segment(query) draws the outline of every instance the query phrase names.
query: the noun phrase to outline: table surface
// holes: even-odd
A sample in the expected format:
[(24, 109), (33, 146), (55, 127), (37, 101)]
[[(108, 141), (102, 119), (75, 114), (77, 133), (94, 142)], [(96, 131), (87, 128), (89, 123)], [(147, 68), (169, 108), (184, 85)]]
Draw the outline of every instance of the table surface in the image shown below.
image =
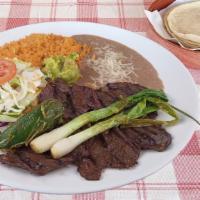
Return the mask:
[[(86, 21), (111, 25), (126, 29), (141, 34), (158, 42), (171, 51), (184, 63), (191, 73), (196, 83), (200, 85), (200, 52), (194, 52), (182, 49), (176, 45), (162, 39), (153, 31), (144, 14), (144, 10), (151, 4), (152, 0), (66, 0), (0, 0), (0, 31), (28, 24), (49, 21)], [(196, 131), (188, 145), (185, 148), (172, 162), (156, 173), (146, 178), (122, 187), (96, 193), (71, 195), (51, 195), (22, 191), (2, 185), (0, 185), (0, 200), (200, 200), (200, 131)]]

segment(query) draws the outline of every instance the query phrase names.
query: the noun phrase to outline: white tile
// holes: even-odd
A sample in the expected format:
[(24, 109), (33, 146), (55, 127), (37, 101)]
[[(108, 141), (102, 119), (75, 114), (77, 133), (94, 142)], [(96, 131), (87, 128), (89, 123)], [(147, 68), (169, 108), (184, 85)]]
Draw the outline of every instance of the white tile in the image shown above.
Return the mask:
[(72, 195), (52, 195), (44, 194), (40, 194), (40, 198), (38, 199), (43, 200), (72, 200)]
[(31, 192), (19, 191), (20, 190), (13, 191), (7, 190), (9, 191), (4, 190), (6, 191), (1, 191), (0, 194), (0, 200), (26, 200), (31, 199)]
[(0, 18), (8, 18), (10, 9), (10, 5), (0, 5)]
[(102, 5), (98, 5), (98, 17), (101, 18), (119, 18), (119, 13), (118, 6), (110, 6)]
[[(124, 1), (120, 1), (122, 2), (125, 4), (127, 3), (132, 4), (143, 4), (144, 2), (144, 0), (122, 0)], [(118, 0), (119, 1), (115, 0), (97, 0), (99, 4), (100, 3), (105, 3), (103, 4), (109, 3), (107, 4), (111, 3), (115, 3), (119, 2), (119, 3), (121, 2)]]
[(124, 3), (129, 3), (140, 4), (144, 4), (144, 0), (123, 0)]
[[(77, 3), (77, 0), (67, 0), (69, 1), (65, 0), (57, 0), (57, 3), (60, 4), (73, 4)], [(42, 0), (40, 0), (40, 1), (41, 1)], [(83, 0), (83, 1), (84, 1), (85, 0)]]
[(77, 16), (77, 6), (73, 5), (68, 5), (64, 6), (57, 6), (56, 9), (56, 18), (76, 18)]
[(178, 192), (178, 190), (146, 190), (146, 199), (151, 200), (180, 200)]
[(130, 190), (131, 191), (127, 190), (120, 190), (122, 191), (116, 190), (109, 190), (111, 191), (106, 191), (105, 194), (105, 199), (108, 200), (134, 200), (138, 199), (137, 192), (137, 190), (132, 191)]
[(29, 192), (17, 190), (18, 191), (15, 191), (13, 192), (14, 196), (15, 197), (11, 200), (24, 200), (31, 199), (31, 192)]
[(41, 0), (43, 1), (39, 0), (32, 0), (31, 3), (34, 4), (38, 4), (36, 3), (43, 4), (51, 4), (52, 2), (52, 0)]
[(36, 6), (32, 5), (31, 7), (30, 14), (30, 18), (48, 18), (50, 17), (51, 7), (49, 6)]
[(128, 6), (124, 6), (124, 14), (126, 18), (143, 18), (145, 17), (144, 10), (144, 6), (142, 5), (126, 5)]
[(100, 4), (117, 4), (118, 0), (98, 0), (96, 1)]

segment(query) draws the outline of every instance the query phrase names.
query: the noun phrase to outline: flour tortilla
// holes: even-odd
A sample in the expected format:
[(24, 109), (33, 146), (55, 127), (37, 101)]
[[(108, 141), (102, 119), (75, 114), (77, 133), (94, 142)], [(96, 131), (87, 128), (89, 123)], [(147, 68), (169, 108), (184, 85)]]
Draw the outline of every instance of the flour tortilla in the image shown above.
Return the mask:
[(194, 48), (199, 48), (200, 46), (200, 1), (193, 1), (195, 2), (186, 3), (175, 7), (170, 10), (166, 13), (165, 14), (163, 19), (164, 23), (166, 29), (172, 37), (174, 37), (181, 43), (185, 46), (187, 47)]

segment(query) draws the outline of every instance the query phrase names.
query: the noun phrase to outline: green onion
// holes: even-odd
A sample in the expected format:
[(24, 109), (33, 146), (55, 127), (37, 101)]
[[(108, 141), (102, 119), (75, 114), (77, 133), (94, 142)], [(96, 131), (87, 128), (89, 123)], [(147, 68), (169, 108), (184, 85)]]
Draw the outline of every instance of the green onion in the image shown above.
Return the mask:
[(183, 111), (176, 107), (172, 105), (170, 105), (171, 107), (181, 113), (194, 121), (199, 125), (200, 125), (200, 122), (196, 119), (184, 111)]
[[(121, 125), (130, 126), (140, 126), (158, 124), (169, 125), (173, 125), (179, 121), (178, 117), (176, 113), (170, 105), (162, 100), (154, 98), (144, 98), (131, 109), (129, 111), (125, 111), (118, 114), (108, 119), (98, 123), (89, 128), (71, 136), (67, 138), (62, 139), (57, 142), (52, 146), (51, 151), (52, 156), (56, 159), (61, 157), (69, 153), (73, 150), (79, 145), (91, 138), (101, 133), (105, 132), (105, 131), (114, 127), (117, 127)], [(173, 120), (169, 121), (164, 121), (149, 119), (137, 119), (144, 116), (145, 116), (150, 113), (159, 110), (157, 109), (161, 109), (168, 114), (174, 118)], [(149, 106), (149, 102), (151, 103)]]
[[(153, 97), (151, 98), (156, 98), (161, 100), (164, 102), (168, 101), (167, 97), (166, 96), (163, 91), (160, 91), (148, 89), (144, 89), (136, 94), (122, 99), (114, 103), (107, 107), (89, 112), (83, 114), (75, 118), (71, 121), (61, 127), (60, 127), (40, 136), (34, 139), (30, 144), (31, 148), (37, 153), (42, 153), (49, 150), (56, 142), (72, 134), (77, 130), (85, 125), (89, 123), (93, 123), (111, 116), (120, 112), (126, 108), (132, 106), (146, 98)], [(155, 111), (155, 106), (154, 109)]]
[(17, 119), (17, 117), (13, 116), (6, 115), (2, 114), (0, 114), (0, 122), (15, 122)]

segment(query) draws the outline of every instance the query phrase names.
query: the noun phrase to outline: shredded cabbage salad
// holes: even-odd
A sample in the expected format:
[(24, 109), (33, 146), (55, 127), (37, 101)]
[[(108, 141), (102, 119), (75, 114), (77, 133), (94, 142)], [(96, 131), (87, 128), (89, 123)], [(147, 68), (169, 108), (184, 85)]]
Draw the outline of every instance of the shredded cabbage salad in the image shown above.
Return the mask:
[(13, 62), (16, 64), (17, 72), (14, 78), (8, 82), (0, 86), (0, 121), (3, 122), (12, 122), (16, 121), (19, 116), (30, 103), (35, 100), (38, 95), (40, 92), (41, 88), (45, 87), (46, 83), (45, 79), (45, 75), (43, 74), (39, 68), (32, 67), (31, 63), (27, 63), (20, 60), (14, 57)]

